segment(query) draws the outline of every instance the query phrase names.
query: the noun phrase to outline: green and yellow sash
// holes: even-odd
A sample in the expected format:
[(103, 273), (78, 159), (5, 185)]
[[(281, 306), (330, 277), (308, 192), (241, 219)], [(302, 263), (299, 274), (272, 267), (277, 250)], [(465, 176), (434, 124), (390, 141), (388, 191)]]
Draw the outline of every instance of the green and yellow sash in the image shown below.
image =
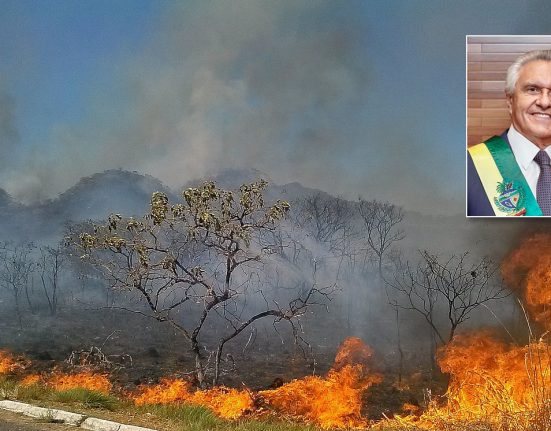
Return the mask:
[(501, 137), (495, 136), (486, 141), (468, 149), (486, 194), (496, 216), (539, 216), (543, 214), (515, 159), (514, 155), (509, 145)]

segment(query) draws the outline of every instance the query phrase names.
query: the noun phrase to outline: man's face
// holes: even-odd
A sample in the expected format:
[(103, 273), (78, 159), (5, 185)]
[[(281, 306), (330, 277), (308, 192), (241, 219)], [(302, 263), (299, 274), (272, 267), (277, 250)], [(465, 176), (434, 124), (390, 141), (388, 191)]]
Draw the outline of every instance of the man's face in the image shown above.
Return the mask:
[(538, 60), (525, 64), (520, 70), (519, 77), (512, 95), (507, 95), (507, 104), (514, 128), (539, 147), (544, 148), (551, 145), (551, 62)]

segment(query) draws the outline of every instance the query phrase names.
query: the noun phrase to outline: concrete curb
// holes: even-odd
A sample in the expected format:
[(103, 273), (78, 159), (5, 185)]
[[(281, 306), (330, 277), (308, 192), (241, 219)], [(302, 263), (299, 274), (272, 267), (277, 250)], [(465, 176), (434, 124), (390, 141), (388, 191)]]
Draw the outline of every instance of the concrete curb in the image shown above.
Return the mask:
[(39, 407), (24, 403), (7, 400), (0, 400), (0, 409), (2, 409), (40, 419), (49, 420), (74, 426), (83, 429), (93, 431), (157, 431), (153, 429), (123, 424), (106, 420), (86, 416), (86, 415), (69, 412), (57, 409)]

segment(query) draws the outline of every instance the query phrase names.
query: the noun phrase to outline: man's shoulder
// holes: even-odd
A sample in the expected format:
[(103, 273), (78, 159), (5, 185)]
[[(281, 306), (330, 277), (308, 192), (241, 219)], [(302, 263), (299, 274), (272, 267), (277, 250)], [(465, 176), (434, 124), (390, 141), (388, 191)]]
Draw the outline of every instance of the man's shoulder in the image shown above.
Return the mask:
[[(474, 164), (470, 152), (467, 159), (467, 216), (491, 216), (495, 215)], [(477, 145), (483, 145), (482, 143)]]
[(507, 136), (508, 132), (508, 129), (499, 135), (493, 136), (484, 141), (469, 148), (467, 159), (467, 216), (494, 216), (495, 214), (490, 203), (486, 192), (479, 176), (475, 163), (473, 163), (473, 156), (476, 157), (476, 154), (479, 154), (481, 149), (486, 148), (486, 145), (491, 142), (496, 143), (496, 137), (501, 138), (500, 142), (505, 142), (510, 150), (510, 144)]

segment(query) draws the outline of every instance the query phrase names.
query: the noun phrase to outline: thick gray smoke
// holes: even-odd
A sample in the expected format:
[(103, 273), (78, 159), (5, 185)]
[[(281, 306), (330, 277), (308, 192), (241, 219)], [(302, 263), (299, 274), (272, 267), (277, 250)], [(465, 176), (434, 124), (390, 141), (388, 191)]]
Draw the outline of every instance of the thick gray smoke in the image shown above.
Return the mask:
[(0, 84), (0, 168), (4, 168), (8, 166), (10, 161), (19, 137), (16, 124), (15, 109), (15, 100), (7, 92), (3, 91)]
[[(83, 112), (77, 119), (56, 118), (41, 146), (20, 165), (19, 171), (1, 175), (2, 186), (19, 198), (27, 201), (56, 195), (76, 183), (79, 178), (109, 169), (124, 168), (155, 176), (176, 189), (191, 179), (209, 177), (224, 169), (250, 167), (266, 172), (279, 184), (294, 181), (352, 199), (359, 195), (392, 201), (418, 211), (460, 213), (464, 208), (464, 34), (478, 34), (483, 27), (487, 33), (545, 34), (545, 4), (535, 0), (519, 11), (515, 2), (489, 2), (473, 15), (478, 3), (463, 3), (454, 6), (436, 2), (404, 2), (393, 9), (384, 2), (363, 2), (289, 1), (265, 2), (238, 0), (230, 2), (162, 2), (163, 14), (152, 16), (143, 32), (142, 43), (132, 39), (132, 50), (112, 50), (110, 56), (98, 60), (101, 77), (91, 77), (84, 88), (75, 89)], [(441, 169), (427, 169), (427, 164)]]
[[(123, 168), (152, 174), (172, 186), (180, 186), (189, 179), (210, 175), (223, 169), (251, 166), (272, 174), (275, 182), (286, 182), (290, 178), (309, 183), (318, 177), (319, 166), (338, 166), (330, 160), (337, 159), (353, 144), (340, 127), (362, 102), (369, 73), (361, 55), (360, 22), (349, 7), (343, 6), (336, 16), (330, 3), (292, 2), (260, 2), (244, 1), (172, 3), (141, 51), (113, 60), (114, 81), (109, 88), (97, 88), (94, 99), (89, 102), (89, 114), (83, 123), (57, 125), (51, 139), (63, 147), (55, 159), (45, 162), (50, 168), (54, 162), (57, 169), (46, 169), (54, 179), (42, 178), (38, 181), (17, 180), (30, 185), (24, 190), (16, 190), (21, 198), (37, 197), (33, 184), (45, 195), (51, 195), (70, 187), (79, 177), (110, 168)], [(37, 163), (28, 174), (35, 177), (42, 163)]]

